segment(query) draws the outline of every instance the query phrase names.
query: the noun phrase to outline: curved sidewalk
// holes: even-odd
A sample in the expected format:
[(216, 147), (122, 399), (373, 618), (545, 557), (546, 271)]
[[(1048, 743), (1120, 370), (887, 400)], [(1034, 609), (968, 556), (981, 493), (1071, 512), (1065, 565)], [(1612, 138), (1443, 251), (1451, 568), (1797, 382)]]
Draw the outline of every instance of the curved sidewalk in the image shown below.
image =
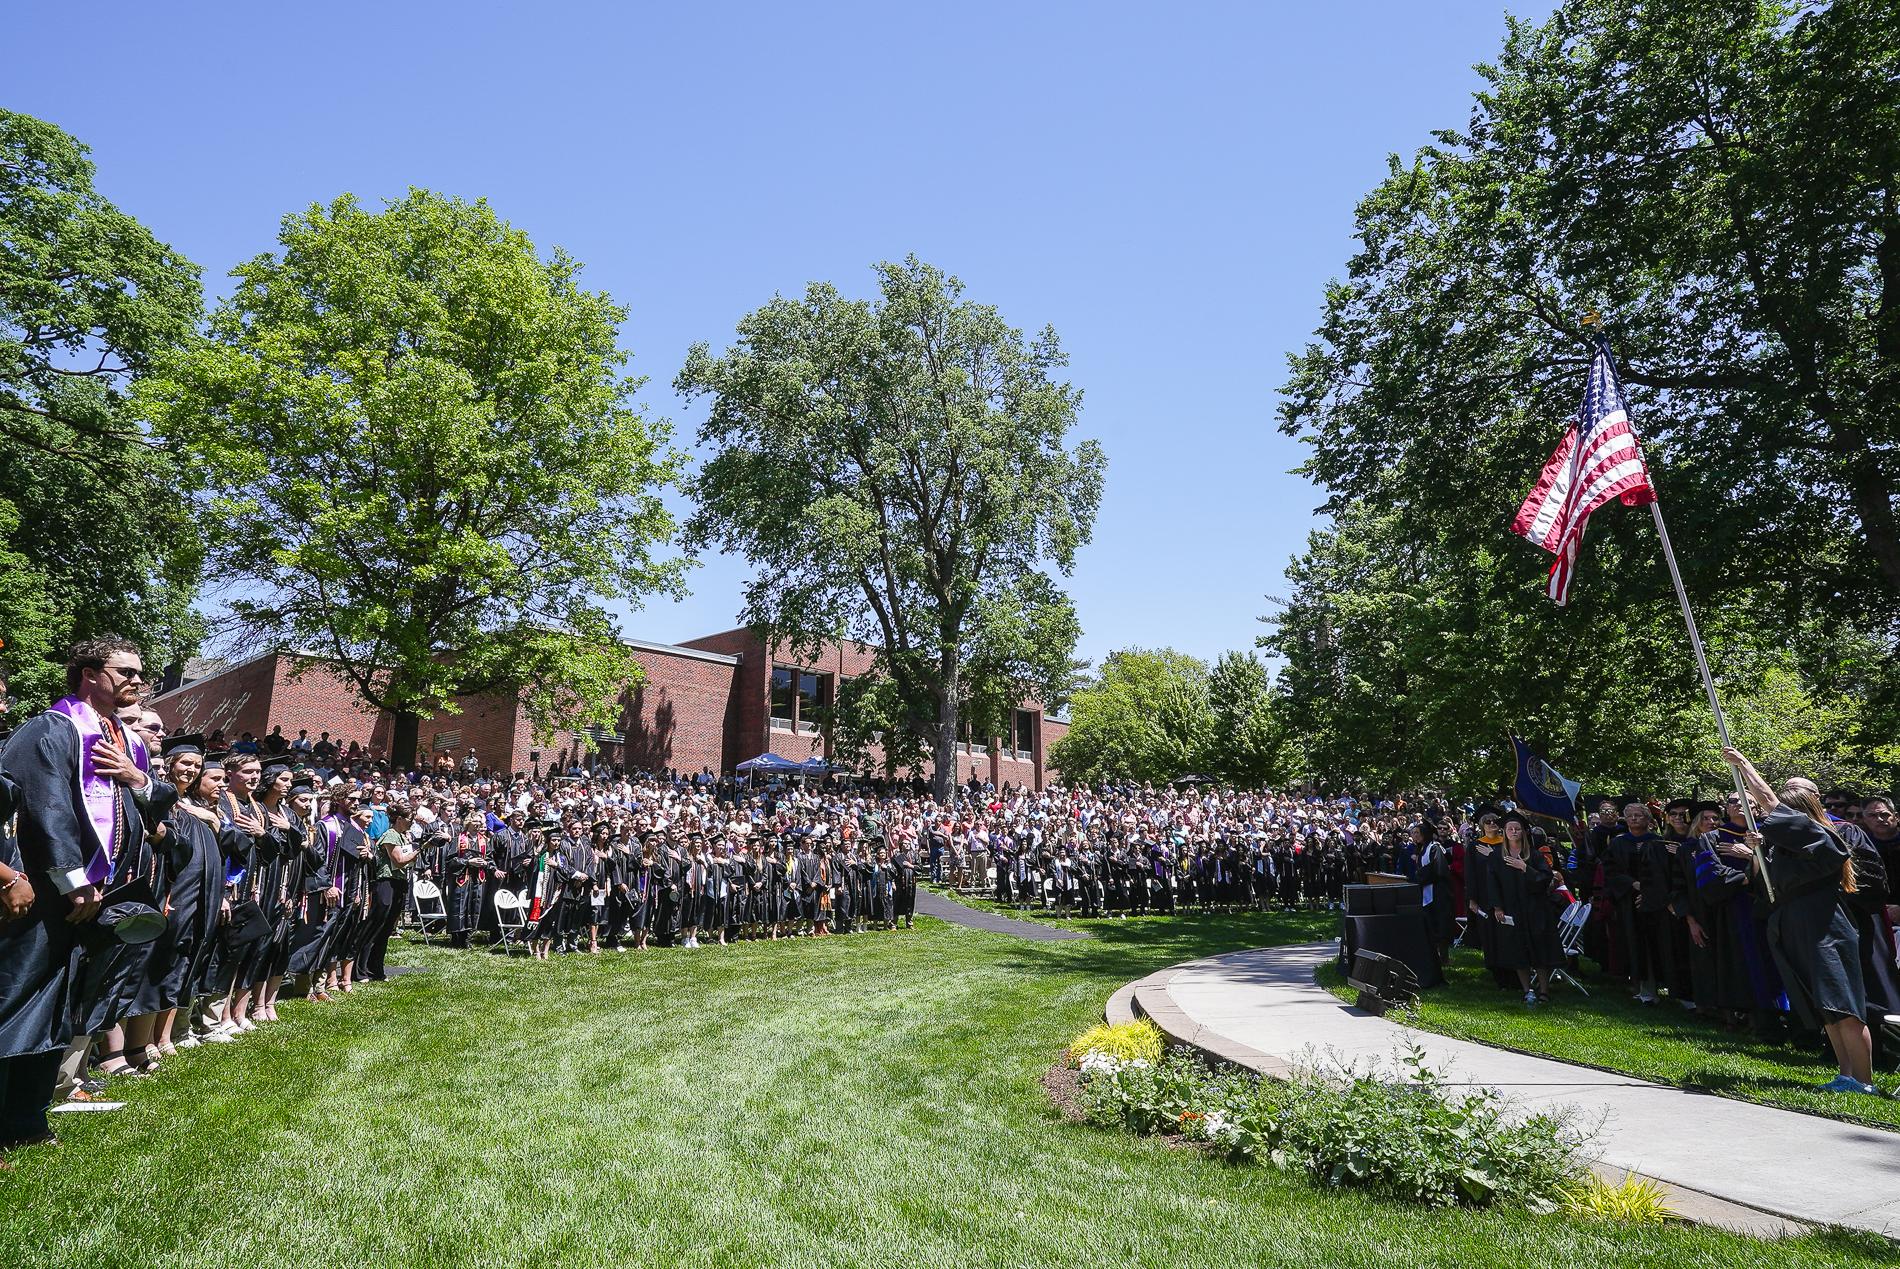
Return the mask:
[(1316, 984), (1312, 971), (1336, 954), (1334, 943), (1322, 943), (1239, 952), (1178, 965), (1122, 988), (1108, 1004), (1111, 1022), (1146, 1014), (1175, 1042), (1189, 1045), (1214, 1058), (1278, 1077), (1316, 1053), (1391, 1070), (1393, 1056), (1414, 1043), (1452, 1080), (1492, 1085), (1525, 1109), (1576, 1108), (1585, 1124), (1602, 1123), (1591, 1144), (1602, 1172), (1636, 1172), (1673, 1187), (1672, 1204), (1690, 1220), (1769, 1235), (1790, 1232), (1790, 1223), (1836, 1224), (1900, 1238), (1900, 1134), (1686, 1090), (1416, 1030), (1360, 1011)]
[(1089, 937), (1086, 932), (1003, 916), (969, 907), (952, 896), (920, 885), (917, 890), (916, 912), (967, 927), (1037, 941), (1062, 941)]

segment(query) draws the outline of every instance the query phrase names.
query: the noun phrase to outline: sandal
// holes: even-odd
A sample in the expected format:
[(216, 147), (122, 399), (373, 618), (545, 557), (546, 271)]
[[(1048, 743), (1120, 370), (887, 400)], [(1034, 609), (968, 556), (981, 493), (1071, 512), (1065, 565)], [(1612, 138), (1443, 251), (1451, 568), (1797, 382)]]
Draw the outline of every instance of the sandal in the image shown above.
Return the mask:
[[(111, 1076), (136, 1075), (140, 1073), (128, 1060), (123, 1050), (112, 1050), (99, 1053), (97, 1068), (102, 1075)], [(122, 1064), (116, 1069), (109, 1068), (106, 1064), (116, 1059)]]

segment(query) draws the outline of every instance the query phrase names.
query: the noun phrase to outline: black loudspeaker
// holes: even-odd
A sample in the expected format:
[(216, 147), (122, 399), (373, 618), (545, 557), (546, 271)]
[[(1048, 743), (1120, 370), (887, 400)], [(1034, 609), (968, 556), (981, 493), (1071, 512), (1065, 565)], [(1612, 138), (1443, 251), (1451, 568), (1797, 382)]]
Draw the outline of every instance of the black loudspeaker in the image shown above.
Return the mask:
[(1383, 1015), (1390, 1009), (1415, 1003), (1419, 990), (1419, 984), (1411, 969), (1403, 962), (1380, 954), (1361, 950), (1353, 956), (1348, 976), (1349, 983), (1358, 988), (1357, 1007), (1377, 1015)]
[(1343, 887), (1344, 909), (1347, 915), (1391, 915), (1406, 907), (1416, 907), (1423, 903), (1422, 885), (1415, 883), (1384, 885), (1356, 885)]
[[(1422, 908), (1406, 904), (1406, 909), (1385, 915), (1347, 915), (1342, 918), (1342, 937), (1347, 966), (1360, 951), (1376, 953), (1402, 962), (1412, 971), (1420, 988), (1428, 988), (1442, 983), (1442, 975), (1430, 941), (1428, 925)], [(1379, 887), (1374, 889), (1405, 889), (1401, 887)]]

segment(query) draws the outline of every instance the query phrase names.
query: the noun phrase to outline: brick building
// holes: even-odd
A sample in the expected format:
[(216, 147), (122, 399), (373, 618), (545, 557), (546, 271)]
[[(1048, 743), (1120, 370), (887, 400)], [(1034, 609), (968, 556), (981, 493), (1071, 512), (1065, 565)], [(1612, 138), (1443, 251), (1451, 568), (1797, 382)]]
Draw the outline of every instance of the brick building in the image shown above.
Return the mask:
[[(814, 716), (833, 701), (839, 683), (870, 668), (873, 650), (853, 643), (833, 644), (816, 657), (798, 658), (782, 647), (770, 649), (756, 633), (740, 628), (675, 645), (629, 640), (646, 680), (623, 695), (617, 729), (590, 734), (572, 733), (540, 746), (519, 697), (496, 693), (458, 699), (450, 708), (421, 721), (418, 743), (424, 756), (447, 752), (459, 758), (472, 746), (484, 765), (519, 770), (564, 765), (575, 757), (591, 753), (639, 770), (731, 771), (739, 762), (769, 751), (797, 760), (830, 756), (830, 739)], [(305, 729), (314, 742), (325, 731), (342, 746), (354, 741), (373, 753), (386, 753), (393, 729), (391, 717), (362, 706), (353, 687), (315, 656), (272, 652), (235, 662), (151, 699), (171, 731), (221, 732), (233, 742), (247, 731), (260, 738), (278, 726), (290, 740)], [(1039, 787), (1057, 777), (1047, 760), (1047, 747), (1068, 729), (1029, 701), (1012, 718), (1006, 737), (967, 739), (959, 747), (957, 777)]]

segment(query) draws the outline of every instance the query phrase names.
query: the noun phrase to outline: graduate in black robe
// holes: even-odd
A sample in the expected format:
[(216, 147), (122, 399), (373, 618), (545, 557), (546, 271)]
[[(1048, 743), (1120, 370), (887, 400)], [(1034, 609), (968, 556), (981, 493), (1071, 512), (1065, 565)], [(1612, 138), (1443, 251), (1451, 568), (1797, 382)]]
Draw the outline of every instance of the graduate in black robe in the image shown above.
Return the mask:
[(1527, 819), (1515, 811), (1504, 816), (1505, 843), (1498, 849), (1490, 878), (1497, 966), (1515, 973), (1529, 1005), (1548, 999), (1549, 971), (1562, 961), (1556, 933), (1556, 892), (1562, 882), (1546, 850), (1539, 849)]
[(906, 929), (913, 928), (919, 870), (915, 847), (904, 845), (897, 852), (892, 860), (895, 882), (893, 894), (893, 918), (901, 921)]
[(144, 768), (142, 744), (122, 731), (111, 711), (137, 701), (137, 651), (119, 640), (105, 656), (84, 655), (108, 645), (98, 640), (91, 648), (81, 645), (67, 671), (69, 695), (16, 730), (0, 752), (1, 797), (16, 811), (16, 835), (0, 846), (16, 894), (30, 887), (33, 900), (26, 910), (0, 923), (0, 1149), (51, 1138), (45, 1117), (63, 1052), (72, 1041), (77, 980), (74, 950), (79, 930), (71, 915), (95, 919), (111, 872), (114, 848), (144, 837), (146, 822), (133, 786), (145, 790), (154, 816), (167, 815), (176, 792), (167, 784), (161, 796)]
[(189, 1017), (180, 1028), (177, 1012), (189, 1009), (203, 979), (222, 915), (224, 871), (215, 831), (217, 794), (223, 789), (222, 763), (206, 766), (200, 753), (190, 779), (182, 784), (183, 795), (168, 822), (169, 884), (165, 898), (168, 917), (166, 930), (155, 943), (149, 972), (159, 1014), (158, 1043), (161, 1053), (187, 1041), (195, 1048), (197, 1041), (184, 1033), (189, 1027)]
[(1768, 808), (1758, 825), (1774, 902), (1767, 926), (1768, 941), (1792, 1005), (1804, 1024), (1825, 1030), (1841, 1073), (1826, 1091), (1879, 1095), (1871, 1082), (1871, 1037), (1866, 1023), (1867, 995), (1861, 970), (1858, 934), (1845, 903), (1855, 891), (1850, 846), (1828, 821), (1815, 786), (1805, 779), (1788, 780), (1778, 795), (1736, 749), (1723, 750), (1758, 806)]

